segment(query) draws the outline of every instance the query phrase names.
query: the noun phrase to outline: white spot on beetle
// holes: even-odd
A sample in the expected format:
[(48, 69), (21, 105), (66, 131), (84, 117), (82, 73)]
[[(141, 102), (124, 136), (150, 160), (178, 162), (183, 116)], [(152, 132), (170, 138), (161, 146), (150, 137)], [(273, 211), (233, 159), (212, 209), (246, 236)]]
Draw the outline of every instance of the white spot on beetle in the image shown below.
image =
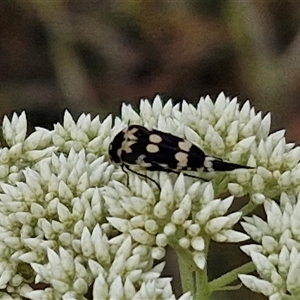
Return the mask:
[(214, 171), (213, 166), (213, 161), (216, 160), (212, 157), (205, 157), (203, 164), (205, 168), (205, 170), (206, 168), (208, 172), (212, 172)]
[(183, 152), (177, 152), (175, 155), (175, 159), (178, 161), (177, 166), (180, 167), (186, 167), (188, 163), (188, 154)]
[(151, 167), (151, 163), (148, 163), (144, 161), (144, 160), (146, 156), (145, 154), (141, 154), (143, 155), (139, 155), (137, 159), (136, 164), (142, 167), (148, 168), (146, 167)]
[(149, 140), (151, 143), (160, 144), (158, 143), (162, 142), (162, 140), (161, 136), (160, 136), (156, 134), (152, 134), (149, 136)]
[(133, 151), (131, 146), (135, 144), (137, 142), (135, 141), (124, 141), (122, 144), (122, 148), (121, 146), (122, 151), (125, 151), (127, 153), (132, 153)]
[(159, 147), (157, 145), (153, 144), (148, 144), (146, 148), (147, 152), (151, 153), (155, 153), (159, 152)]
[(179, 149), (183, 151), (189, 152), (192, 146), (192, 143), (188, 141), (179, 141), (178, 144)]
[(130, 130), (126, 130), (124, 133), (124, 140), (138, 140), (138, 138), (134, 135), (138, 130), (138, 128), (133, 128)]

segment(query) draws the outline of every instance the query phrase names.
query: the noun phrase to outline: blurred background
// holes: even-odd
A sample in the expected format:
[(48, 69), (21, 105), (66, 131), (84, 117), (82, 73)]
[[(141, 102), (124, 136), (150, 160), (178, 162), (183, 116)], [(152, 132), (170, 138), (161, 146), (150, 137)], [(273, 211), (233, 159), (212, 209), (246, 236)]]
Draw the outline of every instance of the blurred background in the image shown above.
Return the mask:
[[(167, 100), (170, 96), (176, 103), (183, 98), (195, 104), (200, 96), (208, 94), (215, 98), (222, 90), (229, 96), (238, 96), (241, 103), (249, 98), (257, 110), (272, 111), (272, 129), (286, 128), (288, 141), (300, 141), (300, 30), (300, 1), (250, 1), (200, 0), (196, 1), (138, 0), (0, 0), (0, 116), (25, 109), (31, 126), (52, 127), (54, 123), (62, 119), (63, 112), (67, 107), (75, 118), (83, 112), (105, 116), (110, 113), (118, 114), (122, 102), (137, 105), (141, 97), (152, 99), (158, 92)], [(210, 263), (215, 266), (212, 278), (221, 274), (221, 264), (227, 271), (240, 263), (236, 256), (230, 257), (230, 249), (226, 248), (227, 258), (218, 257), (220, 250)], [(215, 295), (213, 299), (241, 299), (251, 295), (244, 288), (240, 294), (233, 292)], [(252, 299), (266, 299), (259, 295), (252, 295)]]

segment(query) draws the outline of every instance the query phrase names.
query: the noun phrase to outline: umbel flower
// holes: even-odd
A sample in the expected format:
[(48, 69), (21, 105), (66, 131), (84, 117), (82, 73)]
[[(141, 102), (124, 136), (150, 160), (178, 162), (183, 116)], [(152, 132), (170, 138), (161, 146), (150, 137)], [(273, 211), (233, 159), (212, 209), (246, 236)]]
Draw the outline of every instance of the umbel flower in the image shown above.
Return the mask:
[[(0, 298), (11, 299), (176, 299), (171, 284), (171, 278), (162, 277), (163, 264), (155, 261), (164, 259), (167, 246), (171, 246), (177, 254), (183, 293), (178, 299), (209, 299), (212, 292), (232, 288), (231, 284), (239, 277), (245, 286), (272, 299), (300, 299), (300, 259), (299, 190), (300, 182), (299, 147), (286, 143), (283, 130), (270, 135), (270, 115), (263, 116), (254, 110), (247, 101), (241, 106), (236, 99), (228, 99), (222, 92), (214, 103), (210, 97), (201, 98), (196, 107), (184, 101), (180, 104), (173, 105), (171, 99), (164, 104), (158, 95), (151, 104), (148, 100), (141, 100), (138, 113), (129, 105), (123, 105), (120, 118), (109, 116), (101, 122), (98, 117), (82, 114), (76, 123), (69, 113), (65, 113), (63, 124), (55, 124), (53, 130), (38, 128), (28, 136), (25, 112), (18, 116), (14, 114), (11, 121), (5, 116), (1, 132), (0, 169)], [(254, 169), (241, 169), (206, 176), (208, 181), (170, 173), (139, 171), (159, 184), (161, 189), (150, 180), (132, 173), (127, 174), (108, 160), (108, 148), (111, 141), (118, 132), (132, 124), (136, 124), (170, 133), (195, 143), (208, 154), (230, 162), (250, 166)], [(242, 250), (250, 257), (251, 261), (210, 282), (207, 276), (207, 258), (211, 241), (233, 243), (245, 241), (250, 238), (257, 243), (242, 246)], [(235, 197), (247, 196), (248, 203), (238, 211), (233, 211), (231, 207)], [(253, 214), (254, 208), (262, 204), (268, 217), (264, 220)], [(234, 227), (240, 220), (246, 233), (237, 231)], [(205, 174), (195, 173), (203, 179)]]

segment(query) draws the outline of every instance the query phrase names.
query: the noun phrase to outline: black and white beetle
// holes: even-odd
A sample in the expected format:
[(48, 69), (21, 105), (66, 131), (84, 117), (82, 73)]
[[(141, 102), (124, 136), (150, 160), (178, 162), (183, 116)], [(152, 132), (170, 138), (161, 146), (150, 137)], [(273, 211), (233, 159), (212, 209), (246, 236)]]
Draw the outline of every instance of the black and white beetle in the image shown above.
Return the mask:
[[(142, 126), (138, 125), (131, 125), (117, 134), (109, 145), (109, 155), (112, 162), (117, 165), (121, 166), (124, 171), (128, 170), (140, 176), (147, 178), (152, 181), (160, 188), (157, 182), (145, 175), (132, 170), (130, 167), (136, 165), (150, 171), (160, 171), (178, 173), (185, 171), (202, 171), (206, 172), (221, 171), (231, 171), (240, 168), (251, 169), (251, 167), (241, 165), (227, 162), (215, 157), (207, 156), (199, 147), (188, 141), (168, 133), (153, 129), (149, 130)], [(200, 178), (186, 173), (187, 176), (200, 179)]]

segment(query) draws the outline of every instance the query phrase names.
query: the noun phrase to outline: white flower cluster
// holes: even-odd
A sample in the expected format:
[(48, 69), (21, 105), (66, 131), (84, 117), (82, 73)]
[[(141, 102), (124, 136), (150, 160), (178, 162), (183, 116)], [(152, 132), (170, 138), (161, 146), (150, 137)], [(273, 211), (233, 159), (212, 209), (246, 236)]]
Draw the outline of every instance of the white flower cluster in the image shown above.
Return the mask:
[[(269, 135), (270, 125), (270, 114), (263, 117), (252, 108), (247, 100), (241, 108), (235, 99), (231, 100), (221, 93), (214, 104), (209, 97), (200, 99), (197, 107), (184, 102), (173, 106), (170, 99), (164, 106), (158, 95), (151, 105), (148, 100), (141, 100), (139, 113), (135, 112), (130, 105), (123, 105), (120, 119), (109, 116), (101, 122), (99, 118), (82, 114), (76, 123), (69, 113), (65, 113), (63, 124), (56, 124), (51, 132), (40, 127), (26, 138), (26, 114), (14, 115), (11, 121), (5, 116), (0, 134), (0, 298), (11, 299), (106, 299), (175, 299), (169, 278), (160, 278), (163, 264), (154, 266), (154, 260), (163, 258), (168, 245), (185, 254), (197, 270), (205, 272), (209, 244), (211, 240), (219, 242), (238, 242), (246, 240), (250, 236), (259, 245), (249, 245), (242, 248), (252, 259), (260, 278), (249, 275), (239, 275), (244, 284), (255, 291), (263, 293), (273, 300), (282, 299), (287, 295), (294, 297), (299, 296), (300, 237), (298, 220), (300, 181), (299, 147), (286, 143), (283, 130)], [(126, 174), (119, 168), (115, 168), (108, 160), (107, 149), (114, 135), (129, 124), (138, 124), (168, 132), (187, 139), (198, 145), (207, 153), (231, 162), (252, 166), (254, 169), (241, 169), (225, 174), (221, 172), (213, 177), (212, 182), (204, 182), (181, 175), (169, 174), (162, 172), (145, 173), (159, 183), (161, 190), (152, 182), (133, 173)], [(245, 218), (243, 226), (248, 235), (234, 230), (233, 226), (239, 222), (243, 212), (250, 213), (258, 205), (264, 203), (267, 217), (266, 222), (256, 216)], [(233, 202), (233, 196), (250, 195), (250, 201), (242, 211), (227, 213)], [(179, 299), (192, 299), (191, 293), (185, 293)], [(230, 192), (231, 196), (221, 200), (220, 195)], [(274, 201), (281, 196), (280, 206)], [(44, 289), (37, 288), (39, 284), (46, 285)]]
[(268, 296), (270, 300), (291, 299), (299, 299), (300, 291), (300, 195), (297, 197), (289, 196), (283, 192), (280, 198), (280, 205), (273, 200), (265, 201), (264, 206), (267, 217), (266, 221), (256, 216), (250, 217), (245, 217), (245, 222), (241, 223), (245, 230), (258, 245), (254, 244), (242, 246), (243, 251), (250, 256), (255, 266), (260, 278), (250, 275), (241, 275), (239, 276), (243, 283), (252, 290)]
[[(8, 175), (7, 182), (1, 182), (0, 228), (1, 232), (0, 246), (2, 251), (0, 262), (1, 274), (0, 281), (0, 286), (13, 293), (24, 296), (24, 291), (28, 290), (26, 283), (34, 276), (30, 263), (43, 262), (47, 261), (47, 251), (49, 247), (56, 249), (63, 247), (75, 253), (78, 249), (84, 228), (93, 230), (97, 224), (101, 223), (105, 220), (104, 205), (98, 185), (108, 183), (114, 168), (102, 157), (91, 160), (83, 149), (77, 154), (72, 148), (67, 156), (53, 152), (54, 146), (50, 146), (48, 149), (35, 151), (43, 151), (51, 154), (39, 156), (40, 160), (35, 157), (31, 162), (27, 152), (32, 154), (35, 150), (24, 151), (27, 159), (27, 167), (22, 154), (20, 160), (16, 165), (24, 163), (24, 170), (18, 168), (19, 173), (12, 178), (24, 178), (19, 181), (12, 181)], [(40, 136), (35, 131), (34, 136)], [(81, 250), (81, 256), (86, 255)], [(33, 139), (32, 134), (28, 139)], [(23, 144), (28, 144), (26, 139)], [(19, 122), (25, 122), (20, 118)]]
[(241, 219), (242, 212), (235, 212), (225, 216), (233, 200), (232, 196), (225, 199), (214, 199), (214, 191), (211, 183), (206, 183), (202, 184), (198, 181), (188, 186), (185, 183), (184, 177), (181, 173), (173, 185), (167, 174), (162, 173), (160, 176), (160, 181), (162, 189), (158, 200), (149, 185), (134, 175), (134, 193), (124, 185), (116, 181), (104, 188), (103, 195), (110, 217), (108, 218), (109, 223), (126, 237), (130, 235), (133, 240), (140, 244), (150, 246), (153, 259), (162, 259), (165, 254), (165, 248), (168, 244), (173, 242), (172, 246), (176, 247), (176, 244), (187, 251), (190, 251), (194, 261), (198, 267), (202, 269), (205, 267), (206, 259), (207, 243), (212, 239), (218, 242), (238, 242), (248, 239), (248, 235), (232, 230), (232, 227)]
[[(170, 278), (159, 278), (164, 265), (164, 262), (150, 269), (149, 266), (148, 256), (142, 246), (134, 247), (130, 238), (126, 238), (119, 245), (120, 239), (116, 241), (113, 239), (109, 241), (106, 235), (102, 233), (99, 225), (97, 225), (91, 235), (86, 227), (83, 231), (79, 247), (87, 259), (85, 261), (79, 254), (75, 257), (63, 248), (59, 248), (59, 254), (49, 248), (47, 249), (48, 261), (47, 265), (34, 263), (31, 264), (34, 270), (37, 274), (37, 281), (42, 282), (47, 282), (52, 286), (42, 290), (31, 291), (25, 295), (32, 300), (46, 299), (72, 299), (76, 300), (87, 299), (83, 296), (88, 292), (90, 286), (93, 286), (92, 291), (93, 299), (164, 299), (175, 299), (170, 283)], [(185, 300), (192, 299), (190, 293), (187, 293), (178, 299)], [(153, 298), (154, 290), (156, 296)], [(113, 249), (118, 246), (116, 251)]]
[(197, 107), (183, 101), (180, 108), (178, 104), (173, 107), (171, 99), (163, 106), (159, 95), (155, 98), (152, 105), (146, 100), (142, 100), (139, 115), (128, 105), (123, 105), (121, 119), (126, 123), (134, 123), (156, 128), (185, 138), (198, 145), (207, 153), (235, 163), (245, 164), (257, 168), (252, 173), (247, 170), (237, 170), (230, 176), (218, 173), (214, 182), (218, 182), (218, 193), (228, 187), (232, 195), (239, 197), (250, 193), (252, 201), (257, 201), (261, 204), (264, 199), (258, 195), (263, 194), (268, 197), (278, 195), (281, 191), (300, 190), (300, 171), (298, 163), (300, 155), (300, 147), (294, 147), (294, 143), (286, 143), (283, 130), (274, 133), (269, 135), (271, 119), (268, 113), (264, 118), (260, 112), (256, 114), (254, 108), (250, 107), (249, 101), (245, 102), (241, 108), (236, 98), (231, 100), (221, 93), (213, 104), (210, 97), (201, 97)]
[[(133, 244), (128, 236), (125, 242), (117, 233), (106, 220), (107, 216), (106, 204), (101, 191), (116, 176), (113, 165), (107, 160), (107, 150), (109, 142), (116, 131), (112, 127), (112, 118), (108, 117), (101, 123), (98, 117), (92, 120), (89, 115), (82, 115), (76, 123), (66, 111), (63, 126), (57, 123), (53, 131), (40, 128), (26, 138), (27, 124), (25, 114), (14, 115), (11, 122), (5, 117), (3, 123), (3, 142), (0, 154), (0, 170), (2, 174), (0, 181), (0, 247), (1, 251), (0, 262), (0, 296), (4, 299), (21, 299), (25, 297), (31, 299), (89, 299), (84, 296), (92, 291), (95, 299), (138, 299), (143, 298), (164, 299), (174, 299), (169, 278), (159, 278), (163, 265), (153, 267), (153, 260), (147, 247)], [(46, 289), (33, 288), (40, 283), (46, 285)], [(191, 299), (190, 293), (186, 293), (180, 299)], [(116, 124), (121, 123), (116, 118)]]

